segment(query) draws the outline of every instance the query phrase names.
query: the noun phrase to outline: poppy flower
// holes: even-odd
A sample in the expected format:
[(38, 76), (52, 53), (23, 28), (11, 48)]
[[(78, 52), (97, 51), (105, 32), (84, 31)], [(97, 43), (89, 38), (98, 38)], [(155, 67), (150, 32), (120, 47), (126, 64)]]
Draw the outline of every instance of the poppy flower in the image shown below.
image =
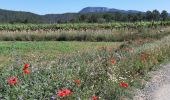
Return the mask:
[(63, 97), (66, 96), (65, 93), (64, 94), (62, 90), (59, 90), (57, 94), (59, 97)]
[(75, 84), (76, 83), (79, 87), (81, 82), (80, 80), (74, 80)]
[(122, 88), (123, 87), (127, 88), (128, 87), (128, 83), (122, 82), (119, 84)]
[(67, 89), (63, 90), (59, 90), (57, 94), (59, 97), (64, 97), (70, 95), (72, 93), (71, 90)]
[(71, 94), (71, 91), (69, 89), (65, 89), (64, 91), (63, 89), (63, 93), (65, 93), (67, 95)]
[(29, 70), (25, 69), (24, 72), (26, 74), (30, 74), (32, 72)]
[(116, 60), (114, 59), (112, 59), (111, 62), (113, 65), (116, 64)]
[(96, 96), (92, 96), (92, 100), (98, 100), (98, 97)]
[(23, 70), (25, 70), (30, 67), (30, 64), (25, 64)]
[(17, 84), (18, 80), (18, 78), (16, 77), (10, 77), (7, 81), (9, 85), (13, 85)]

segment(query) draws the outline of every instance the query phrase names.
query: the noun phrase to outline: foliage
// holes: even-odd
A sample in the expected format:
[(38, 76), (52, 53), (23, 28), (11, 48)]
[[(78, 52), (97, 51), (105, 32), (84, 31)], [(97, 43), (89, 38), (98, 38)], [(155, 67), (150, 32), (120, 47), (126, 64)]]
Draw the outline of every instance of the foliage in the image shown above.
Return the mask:
[[(149, 26), (155, 23), (147, 23), (143, 22), (145, 23), (123, 23), (105, 24), (67, 24), (63, 25), (64, 30), (61, 29), (56, 31), (52, 31), (52, 29), (45, 29), (48, 28), (48, 25), (42, 30), (37, 28), (38, 25), (36, 26), (33, 25), (35, 28), (35, 31), (29, 30), (31, 31), (23, 31), (26, 30), (21, 28), (25, 27), (25, 25), (21, 25), (19, 28), (15, 28), (15, 26), (8, 27), (10, 26), (10, 25), (1, 33), (0, 34), (0, 40), (3, 41), (86, 41), (97, 42), (101, 41), (108, 42), (122, 42), (128, 40), (134, 40), (138, 38), (139, 37), (144, 39), (145, 38), (151, 38), (156, 39), (169, 35), (169, 31), (168, 33), (164, 28), (160, 27), (164, 24), (162, 23), (156, 23), (153, 28), (146, 28), (152, 26)], [(11, 30), (11, 29), (16, 31), (12, 32), (14, 31), (6, 31), (7, 29)], [(118, 29), (116, 30), (111, 28), (114, 27)], [(31, 28), (30, 26), (26, 26), (27, 28)], [(158, 24), (162, 25), (160, 26), (158, 26), (156, 25)], [(73, 30), (70, 28), (73, 28), (77, 30)], [(22, 31), (17, 31), (18, 29)], [(134, 24), (134, 26), (131, 26), (129, 25), (133, 25)], [(0, 27), (4, 27), (2, 26), (4, 25), (0, 26)], [(51, 27), (50, 24), (49, 27)], [(61, 26), (59, 25), (58, 25), (56, 26)], [(36, 30), (38, 30), (40, 31), (36, 31)], [(44, 31), (44, 30), (46, 30), (48, 31)], [(134, 28), (132, 29), (129, 28)]]
[(73, 13), (57, 14), (53, 14), (39, 15), (32, 13), (28, 12), (14, 11), (2, 10), (0, 9), (1, 16), (0, 17), (0, 23), (9, 23), (13, 24), (18, 23), (22, 23), (26, 24), (31, 23), (42, 23), (46, 24), (63, 23), (100, 23), (111, 22), (115, 21), (128, 22), (145, 21), (164, 21), (169, 20), (168, 17), (168, 15), (166, 11), (162, 11), (160, 16), (160, 12), (157, 10), (150, 11), (144, 12), (135, 12), (131, 11), (123, 12), (120, 11), (116, 12), (110, 12), (92, 13), (84, 13), (86, 14), (78, 13)]
[[(120, 46), (120, 48), (116, 50), (115, 49), (102, 47), (95, 51), (89, 51), (69, 56), (62, 56), (49, 66), (43, 67), (37, 67), (32, 65), (28, 68), (31, 70), (31, 74), (23, 74), (23, 65), (19, 66), (16, 64), (12, 66), (8, 67), (3, 67), (0, 71), (1, 75), (0, 82), (0, 97), (3, 99), (48, 99), (52, 98), (61, 99), (88, 99), (96, 97), (99, 97), (99, 99), (105, 99), (118, 100), (124, 98), (129, 98), (130, 87), (132, 86), (135, 79), (140, 75), (144, 75), (153, 68), (157, 64), (162, 63), (165, 59), (169, 59), (170, 55), (170, 35), (158, 41), (151, 43), (145, 43), (141, 45), (136, 46), (128, 43), (123, 44), (124, 46)], [(11, 86), (7, 83), (7, 79), (13, 76), (18, 76), (17, 84)], [(57, 96), (58, 91), (64, 91), (66, 90), (70, 92), (60, 92), (61, 93), (66, 93), (63, 97)], [(77, 85), (77, 81), (75, 84), (75, 80), (80, 80), (79, 83), (81, 85)], [(125, 49), (127, 48), (133, 48), (131, 49)]]
[(54, 31), (61, 30), (59, 31), (66, 30), (85, 30), (92, 29), (90, 30), (105, 29), (131, 29), (148, 28), (155, 28), (161, 26), (159, 27), (164, 26), (169, 26), (170, 24), (170, 22), (168, 21), (163, 22), (159, 21), (153, 22), (145, 22), (141, 21), (143, 22), (132, 22), (134, 23), (126, 22), (121, 22), (105, 23), (102, 24), (98, 23), (78, 23), (70, 24), (72, 23), (68, 24), (0, 24), (0, 29), (1, 31), (5, 30), (10, 31)]

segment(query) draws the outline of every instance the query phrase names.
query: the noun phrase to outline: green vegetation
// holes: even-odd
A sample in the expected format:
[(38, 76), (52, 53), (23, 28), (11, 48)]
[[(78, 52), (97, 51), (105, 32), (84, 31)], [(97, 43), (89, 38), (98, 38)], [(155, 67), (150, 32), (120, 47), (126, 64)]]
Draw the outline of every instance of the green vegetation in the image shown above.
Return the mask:
[[(113, 100), (132, 99), (133, 93), (133, 88), (136, 87), (142, 88), (142, 81), (141, 76), (143, 76), (160, 64), (166, 60), (170, 60), (170, 33), (169, 22), (138, 22), (134, 23), (121, 23), (89, 24), (83, 23), (85, 24), (36, 24), (0, 24), (0, 41), (1, 39), (0, 45), (0, 99), (10, 100), (25, 99), (30, 99), (47, 100), (54, 99), (69, 100), (98, 98), (102, 100)], [(84, 42), (86, 41), (93, 41), (91, 42)], [(100, 41), (107, 41), (105, 42), (98, 42)]]
[(120, 42), (128, 40), (134, 40), (138, 38), (139, 37), (144, 39), (145, 38), (149, 38), (158, 39), (162, 37), (166, 36), (170, 34), (169, 29), (168, 27), (166, 30), (157, 29), (153, 30), (149, 29), (143, 30), (124, 31), (120, 30), (121, 31), (113, 30), (102, 30), (90, 31), (92, 30), (84, 31), (74, 31), (56, 32), (52, 32), (48, 33), (44, 32), (6, 32), (0, 33), (0, 40), (3, 41), (83, 41), (100, 42), (102, 41), (107, 42)]
[[(30, 68), (31, 72), (30, 74), (24, 74), (22, 71), (23, 63), (19, 64), (17, 62), (12, 66), (8, 68), (4, 66), (1, 70), (0, 89), (0, 94), (1, 98), (6, 99), (49, 99), (52, 97), (59, 99), (75, 99), (79, 98), (84, 99), (89, 99), (94, 95), (102, 99), (114, 99), (118, 100), (122, 98), (131, 98), (129, 94), (132, 91), (130, 87), (135, 83), (135, 81), (139, 76), (144, 75), (153, 68), (156, 64), (160, 64), (165, 60), (169, 59), (170, 55), (170, 36), (161, 39), (154, 42), (145, 42), (143, 39), (143, 44), (139, 41), (126, 42), (116, 49), (112, 48), (108, 48), (102, 47), (96, 50), (84, 52), (78, 52), (75, 54), (68, 56), (61, 56), (52, 63), (44, 67), (36, 66), (32, 63)], [(63, 97), (57, 96), (58, 91), (64, 89), (68, 89), (73, 92), (69, 96)], [(10, 85), (5, 81), (13, 76), (17, 76), (18, 80), (16, 85)], [(75, 80), (81, 80), (80, 84), (75, 83)], [(121, 82), (125, 82), (125, 85), (120, 84)], [(17, 61), (20, 63), (20, 60)], [(34, 51), (31, 52), (34, 53)]]
[(120, 10), (111, 12), (87, 13), (71, 13), (59, 14), (55, 14), (39, 15), (27, 12), (14, 11), (2, 10), (0, 9), (1, 16), (0, 19), (0, 23), (12, 23), (10, 24), (21, 23), (27, 24), (30, 23), (34, 23), (38, 24), (43, 23), (51, 23), (49, 24), (56, 23), (102, 23), (119, 21), (120, 22), (127, 22), (146, 21), (166, 21), (170, 20), (170, 17), (168, 16), (168, 12), (164, 10), (161, 12), (160, 12), (157, 10), (149, 11), (145, 12), (141, 12), (127, 11), (125, 12)]
[(21, 63), (28, 62), (32, 64), (39, 64), (42, 66), (47, 66), (50, 62), (51, 61), (55, 60), (58, 57), (62, 55), (70, 55), (74, 53), (80, 51), (78, 52), (92, 51), (103, 46), (110, 46), (114, 48), (118, 47), (121, 43), (103, 42), (57, 42), (53, 41), (47, 42), (16, 42), (12, 41), (14, 42), (0, 42), (0, 66), (5, 66), (3, 65), (15, 62), (14, 63), (19, 60), (20, 62)]
[(48, 31), (65, 30), (86, 30), (90, 29), (94, 30), (101, 29), (131, 29), (148, 28), (157, 28), (159, 26), (169, 26), (170, 24), (170, 22), (168, 21), (158, 21), (154, 22), (136, 22), (132, 23), (128, 22), (119, 22), (109, 23), (105, 23), (101, 24), (97, 23), (89, 24), (91, 23), (80, 23), (70, 24), (72, 23), (68, 24), (1, 24), (0, 27), (1, 32), (2, 30), (13, 31), (24, 31), (22, 30), (29, 31), (37, 31), (35, 30), (44, 31)]
[(137, 22), (135, 23), (116, 23), (96, 24), (56, 24), (50, 25), (52, 24), (41, 24), (43, 25), (30, 24), (24, 25), (26, 24), (18, 24), (14, 25), (10, 24), (4, 24), (0, 25), (0, 31), (1, 29), (0, 36), (0, 40), (3, 41), (89, 41), (93, 42), (102, 41), (109, 42), (107, 41), (114, 42), (121, 42), (127, 40), (133, 40), (139, 37), (144, 38), (152, 38), (156, 39), (165, 36), (169, 34), (169, 22)]

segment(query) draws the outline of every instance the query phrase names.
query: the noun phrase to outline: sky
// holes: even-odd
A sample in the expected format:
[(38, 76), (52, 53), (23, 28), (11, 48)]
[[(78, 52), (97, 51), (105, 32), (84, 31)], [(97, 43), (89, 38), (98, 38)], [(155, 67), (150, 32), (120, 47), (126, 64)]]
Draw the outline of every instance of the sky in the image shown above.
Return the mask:
[(170, 12), (170, 0), (0, 0), (0, 9), (12, 10), (19, 11), (25, 11), (32, 12), (38, 14), (44, 15), (45, 14), (59, 14), (69, 12), (77, 12), (81, 10), (82, 8), (87, 7), (104, 7), (120, 9), (125, 10), (136, 10), (143, 11), (152, 10), (156, 9), (160, 11), (164, 10), (168, 10), (166, 11)]

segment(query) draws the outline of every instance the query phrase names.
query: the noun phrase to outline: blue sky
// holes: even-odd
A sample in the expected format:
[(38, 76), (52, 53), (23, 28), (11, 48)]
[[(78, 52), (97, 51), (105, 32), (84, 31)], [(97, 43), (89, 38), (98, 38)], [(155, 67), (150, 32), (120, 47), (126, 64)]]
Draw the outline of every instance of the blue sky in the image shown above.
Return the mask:
[(137, 10), (144, 11), (158, 9), (159, 11), (166, 10), (169, 12), (170, 12), (170, 0), (0, 0), (0, 9), (4, 9), (22, 11), (27, 11), (39, 14), (58, 13), (73, 12), (77, 12), (83, 8), (86, 7), (90, 6), (91, 7), (104, 7), (115, 8), (125, 10)]

